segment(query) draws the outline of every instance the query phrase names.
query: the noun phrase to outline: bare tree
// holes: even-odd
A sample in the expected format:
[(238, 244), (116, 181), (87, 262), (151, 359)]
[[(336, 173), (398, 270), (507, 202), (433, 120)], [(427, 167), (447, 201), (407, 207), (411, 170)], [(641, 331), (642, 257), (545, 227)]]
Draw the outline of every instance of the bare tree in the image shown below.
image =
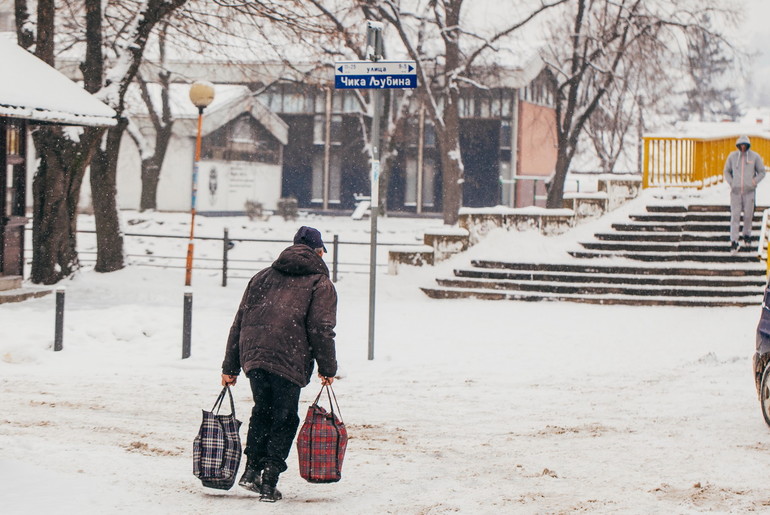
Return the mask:
[[(321, 54), (323, 50), (309, 50), (324, 37), (332, 34), (331, 29), (312, 15), (306, 3), (298, 1), (268, 1), (242, 2), (190, 0), (177, 10), (156, 29), (157, 51), (147, 55), (147, 68), (153, 70), (145, 75), (138, 72), (135, 81), (150, 119), (150, 127), (140, 127), (134, 123), (128, 124), (128, 132), (140, 150), (142, 190), (140, 200), (140, 210), (155, 209), (157, 205), (157, 190), (161, 171), (172, 132), (174, 121), (170, 106), (170, 88), (172, 78), (167, 66), (167, 53), (172, 52), (177, 56), (188, 56), (191, 52), (230, 66), (238, 66), (239, 62), (258, 59), (263, 61), (276, 60), (283, 62), (287, 80), (299, 80), (314, 72), (317, 67), (295, 62), (297, 55), (302, 55), (307, 59), (312, 53)], [(255, 94), (272, 86), (277, 79), (264, 84)], [(186, 80), (178, 75), (173, 81)], [(324, 59), (312, 59), (323, 64)], [(304, 51), (297, 52), (298, 47)]]
[(140, 130), (129, 125), (128, 132), (140, 150), (141, 162), (141, 182), (140, 211), (157, 209), (157, 190), (161, 171), (173, 130), (173, 122), (170, 103), (170, 91), (171, 75), (166, 66), (166, 56), (165, 45), (168, 23), (164, 22), (161, 26), (158, 37), (159, 55), (159, 69), (157, 75), (157, 83), (159, 87), (160, 105), (156, 105), (150, 90), (151, 86), (138, 71), (135, 80), (139, 88), (141, 97), (145, 105), (153, 128), (154, 141), (151, 146)]
[[(661, 62), (677, 62), (682, 54), (682, 43), (689, 34), (704, 30), (698, 22), (703, 11), (719, 12), (728, 20), (731, 14), (718, 8), (718, 0), (710, 0), (695, 3), (671, 0), (576, 0), (564, 8), (568, 15), (562, 19), (570, 23), (555, 23), (552, 28), (552, 36), (544, 56), (548, 65), (547, 71), (556, 102), (558, 147), (556, 169), (548, 188), (547, 208), (562, 208), (565, 179), (578, 145), (581, 134), (586, 130), (589, 119), (600, 106), (616, 83), (623, 78), (623, 72)], [(712, 37), (720, 37), (718, 33), (712, 32)], [(570, 34), (566, 42), (563, 34)]]
[[(104, 130), (96, 128), (86, 128), (77, 133), (77, 139), (72, 138), (73, 131), (66, 131), (60, 126), (40, 126), (33, 131), (33, 137), (40, 160), (32, 185), (33, 197), (32, 259), (31, 280), (36, 283), (52, 284), (69, 275), (79, 266), (76, 248), (77, 210), (80, 189), (85, 172)], [(50, 65), (54, 65), (54, 49), (55, 5), (53, 0), (41, 0), (37, 2), (36, 23), (32, 25), (26, 0), (16, 0), (15, 7), (18, 41), (25, 48), (35, 47), (35, 55)], [(90, 65), (98, 61), (98, 55), (90, 45), (86, 50), (86, 58), (84, 62)], [(85, 82), (85, 88), (93, 93), (99, 87), (88, 77)]]
[[(395, 0), (365, 0), (364, 4), (374, 13), (393, 27), (409, 56), (416, 62), (419, 94), (433, 123), (440, 155), (442, 174), (443, 218), (445, 224), (456, 224), (462, 201), (463, 167), (459, 141), (460, 114), (459, 103), (461, 86), (485, 87), (473, 73), (473, 67), (483, 56), (495, 52), (506, 39), (545, 11), (569, 0), (543, 0), (523, 13), (516, 12), (515, 21), (504, 27), (489, 34), (475, 33), (467, 27), (463, 15), (465, 7), (472, 9), (472, 4), (463, 0), (434, 0), (424, 4), (399, 2)], [(440, 48), (430, 43), (432, 38), (440, 41)], [(511, 5), (499, 6), (511, 9)]]
[[(40, 166), (33, 182), (34, 201), (33, 214), (33, 264), (31, 277), (34, 282), (51, 284), (70, 274), (79, 267), (76, 249), (76, 225), (77, 203), (86, 167), (90, 164), (91, 184), (97, 233), (97, 271), (108, 272), (124, 267), (123, 244), (115, 199), (117, 158), (120, 140), (127, 123), (123, 116), (125, 94), (138, 69), (150, 34), (155, 26), (187, 0), (108, 1), (88, 0), (64, 2), (57, 7), (67, 13), (56, 23), (57, 6), (53, 0), (38, 0), (36, 33), (28, 26), (29, 12), (26, 0), (16, 0), (17, 36), (21, 44), (34, 45), (36, 54), (49, 64), (54, 65), (55, 41), (69, 50), (85, 47), (85, 58), (81, 65), (85, 88), (117, 111), (119, 123), (107, 131), (105, 142), (101, 144), (104, 130), (86, 127), (76, 141), (60, 128), (39, 128), (34, 135), (36, 147), (41, 156)], [(54, 28), (59, 25), (65, 27), (59, 40), (54, 37)]]

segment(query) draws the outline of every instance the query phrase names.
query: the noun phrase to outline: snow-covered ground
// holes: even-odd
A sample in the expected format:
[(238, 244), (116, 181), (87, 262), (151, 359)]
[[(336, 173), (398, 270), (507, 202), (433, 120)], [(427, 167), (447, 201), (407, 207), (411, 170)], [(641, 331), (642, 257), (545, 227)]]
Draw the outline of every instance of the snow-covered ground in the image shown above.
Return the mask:
[[(194, 304), (192, 358), (181, 360), (183, 270), (132, 266), (110, 275), (84, 271), (66, 283), (64, 351), (53, 353), (54, 296), (0, 306), (0, 510), (4, 513), (126, 513), (167, 514), (242, 513), (396, 513), (400, 514), (613, 512), (617, 513), (762, 512), (770, 509), (765, 473), (770, 469), (770, 431), (761, 418), (750, 366), (759, 308), (711, 308), (641, 307), (469, 300), (431, 300), (417, 289), (475, 256), (515, 259), (559, 259), (576, 241), (637, 209), (652, 193), (643, 199), (558, 238), (529, 233), (493, 232), (481, 245), (434, 268), (402, 267), (398, 276), (378, 274), (375, 360), (367, 360), (368, 275), (342, 274), (339, 281), (338, 352), (341, 378), (334, 386), (351, 437), (340, 483), (314, 486), (299, 478), (294, 450), (279, 484), (285, 499), (275, 505), (259, 504), (256, 496), (236, 487), (227, 492), (205, 490), (192, 474), (191, 451), (203, 409), (209, 409), (218, 393), (220, 368), (226, 336), (246, 280), (234, 279), (223, 289), (218, 272), (197, 272), (193, 280)], [(349, 241), (368, 241), (369, 221), (316, 217), (295, 221), (200, 218), (197, 234), (220, 235), (224, 224), (245, 238), (267, 233), (288, 240), (299, 225), (308, 224)], [(186, 215), (123, 213), (131, 231), (184, 232)], [(381, 219), (382, 238), (404, 244), (440, 220)], [(247, 382), (235, 386), (237, 416), (246, 422), (251, 405)], [(302, 392), (301, 416), (320, 387), (316, 379)], [(727, 199), (719, 186), (693, 202)], [(162, 248), (153, 240), (157, 255), (182, 247)], [(274, 249), (252, 250), (270, 257)], [(764, 189), (759, 200), (770, 199)]]

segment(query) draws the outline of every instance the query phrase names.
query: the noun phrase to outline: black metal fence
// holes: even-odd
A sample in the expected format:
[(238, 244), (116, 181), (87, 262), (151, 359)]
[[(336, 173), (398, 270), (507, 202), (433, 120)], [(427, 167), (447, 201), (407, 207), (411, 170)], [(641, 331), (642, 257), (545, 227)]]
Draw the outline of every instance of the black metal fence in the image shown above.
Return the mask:
[[(249, 279), (259, 270), (270, 265), (284, 248), (291, 244), (292, 240), (230, 237), (228, 229), (224, 229), (222, 237), (200, 236), (194, 237), (196, 247), (193, 265), (193, 270), (220, 271), (222, 278), (222, 286), (226, 286), (229, 279)], [(186, 265), (186, 246), (190, 236), (182, 235), (139, 233), (123, 233), (127, 264), (172, 269), (184, 269)], [(327, 244), (331, 277), (335, 283), (341, 274), (369, 274), (369, 242), (341, 241), (335, 233), (331, 245)], [(78, 253), (81, 264), (87, 266), (96, 262), (95, 230), (79, 230), (78, 235)], [(378, 243), (378, 270), (387, 266), (387, 248), (394, 246), (420, 246), (416, 243)], [(165, 247), (166, 254), (157, 254), (152, 249), (152, 241), (157, 239), (174, 240), (175, 244)], [(32, 256), (31, 247), (27, 244), (25, 253), (27, 264), (31, 263)]]

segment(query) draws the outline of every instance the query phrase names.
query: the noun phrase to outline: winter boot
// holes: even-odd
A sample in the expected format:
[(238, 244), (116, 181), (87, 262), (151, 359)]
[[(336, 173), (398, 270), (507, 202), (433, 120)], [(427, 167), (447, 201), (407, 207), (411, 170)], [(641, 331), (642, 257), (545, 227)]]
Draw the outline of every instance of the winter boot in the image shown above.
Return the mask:
[(242, 487), (247, 490), (252, 491), (256, 493), (260, 493), (261, 481), (261, 470), (250, 462), (247, 462), (246, 468), (238, 483)]
[(282, 499), (282, 494), (276, 488), (280, 471), (273, 465), (269, 464), (265, 466), (262, 474), (260, 492), (260, 501), (265, 502), (275, 502)]
[(749, 248), (750, 247), (750, 243), (751, 237), (746, 235), (742, 235), (742, 238), (741, 247)]

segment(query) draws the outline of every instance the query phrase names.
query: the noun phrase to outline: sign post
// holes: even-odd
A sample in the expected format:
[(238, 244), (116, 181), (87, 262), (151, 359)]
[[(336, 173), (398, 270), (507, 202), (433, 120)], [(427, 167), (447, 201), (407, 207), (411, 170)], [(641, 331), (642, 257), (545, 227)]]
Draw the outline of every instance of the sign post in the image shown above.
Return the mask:
[(370, 205), (371, 203), (369, 311), (368, 344), (368, 360), (374, 360), (375, 308), (376, 286), (377, 236), (377, 227), (379, 204), (380, 145), (381, 89), (413, 88), (417, 86), (415, 61), (382, 61), (382, 23), (367, 21), (367, 57), (370, 61), (347, 61), (335, 63), (335, 89), (372, 89), (372, 101), (373, 111), (371, 135), (372, 154), (370, 180), (371, 184)]

